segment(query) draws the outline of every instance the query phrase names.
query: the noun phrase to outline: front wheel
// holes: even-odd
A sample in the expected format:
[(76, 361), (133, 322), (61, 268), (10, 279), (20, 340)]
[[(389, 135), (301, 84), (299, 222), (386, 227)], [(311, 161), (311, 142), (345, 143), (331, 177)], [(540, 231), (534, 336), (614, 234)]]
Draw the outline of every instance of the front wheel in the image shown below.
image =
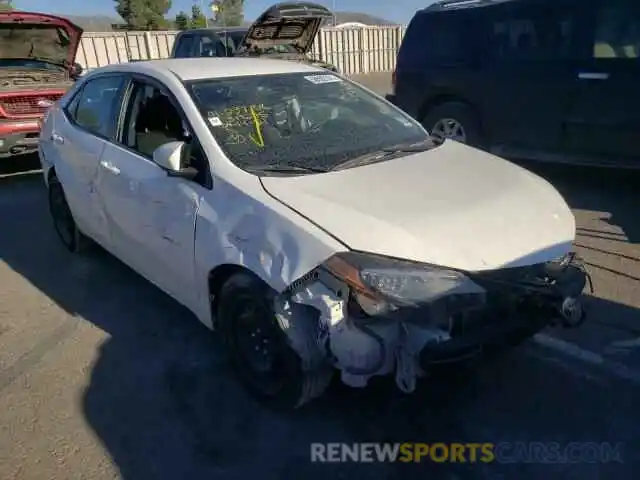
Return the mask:
[(428, 112), (422, 123), (433, 139), (435, 143), (440, 144), (449, 139), (473, 146), (478, 147), (482, 147), (483, 141), (481, 132), (480, 123), (472, 109), (463, 103), (457, 102), (448, 102), (436, 106)]
[(290, 346), (286, 335), (277, 322), (273, 307), (274, 291), (262, 281), (249, 273), (242, 272), (233, 275), (225, 282), (218, 296), (218, 308), (217, 313), (219, 328), (231, 362), (240, 380), (249, 392), (261, 402), (271, 407), (288, 409), (300, 406), (324, 391), (330, 379), (325, 372), (306, 372), (302, 370), (300, 357)]
[(56, 232), (66, 249), (74, 253), (79, 253), (85, 250), (89, 244), (89, 239), (81, 233), (77, 226), (67, 202), (63, 187), (57, 177), (52, 177), (49, 182), (48, 193), (48, 199), (49, 209), (54, 225)]

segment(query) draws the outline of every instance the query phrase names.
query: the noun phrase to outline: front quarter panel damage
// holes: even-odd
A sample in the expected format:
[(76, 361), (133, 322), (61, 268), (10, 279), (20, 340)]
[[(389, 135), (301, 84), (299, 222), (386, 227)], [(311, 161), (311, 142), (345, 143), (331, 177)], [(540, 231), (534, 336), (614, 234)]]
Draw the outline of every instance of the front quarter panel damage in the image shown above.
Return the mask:
[[(296, 216), (285, 206), (267, 196), (247, 195), (250, 185), (233, 185), (220, 180), (215, 183), (213, 201), (204, 200), (198, 212), (195, 255), (196, 269), (202, 285), (206, 285), (211, 266), (234, 265), (250, 270), (275, 290), (274, 308), (278, 322), (301, 359), (305, 371), (322, 371), (332, 367), (340, 370), (344, 382), (353, 386), (364, 386), (371, 376), (396, 372), (398, 386), (411, 392), (417, 374), (414, 358), (427, 342), (447, 338), (439, 329), (417, 328), (394, 321), (381, 321), (371, 325), (363, 325), (348, 315), (349, 287), (322, 267), (323, 263), (336, 253), (347, 251), (346, 247), (305, 220)], [(198, 315), (207, 326), (214, 327), (208, 292), (204, 292)], [(318, 390), (306, 400), (320, 394)]]
[[(291, 211), (285, 206), (268, 196), (261, 188), (256, 177), (252, 176), (236, 186), (221, 180), (216, 181), (213, 198), (202, 202), (196, 223), (195, 267), (199, 285), (207, 286), (209, 272), (220, 265), (232, 265), (244, 268), (256, 275), (277, 292), (281, 292), (336, 252), (344, 251), (346, 247)], [(205, 324), (213, 328), (213, 319), (210, 312), (209, 291), (203, 291), (197, 314)]]

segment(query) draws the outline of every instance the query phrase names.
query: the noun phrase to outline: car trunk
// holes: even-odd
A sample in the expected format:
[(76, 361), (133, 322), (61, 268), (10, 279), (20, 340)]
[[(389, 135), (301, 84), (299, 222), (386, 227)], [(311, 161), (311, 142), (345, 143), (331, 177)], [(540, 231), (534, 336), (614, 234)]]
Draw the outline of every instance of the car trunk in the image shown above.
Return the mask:
[(311, 50), (313, 43), (323, 21), (328, 18), (332, 17), (332, 13), (326, 8), (321, 5), (308, 2), (283, 2), (272, 6), (263, 13), (258, 18), (249, 28), (239, 47), (239, 53), (257, 51), (273, 48), (279, 53), (283, 53), (278, 47), (288, 47), (291, 54), (305, 55)]

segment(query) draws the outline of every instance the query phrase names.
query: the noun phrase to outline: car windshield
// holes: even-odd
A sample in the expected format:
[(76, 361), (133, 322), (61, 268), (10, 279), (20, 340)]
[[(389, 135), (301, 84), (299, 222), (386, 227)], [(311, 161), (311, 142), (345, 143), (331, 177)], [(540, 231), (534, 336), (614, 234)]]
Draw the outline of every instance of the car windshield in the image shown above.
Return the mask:
[(382, 152), (396, 145), (408, 145), (428, 141), (428, 135), (420, 125), (398, 109), (353, 83), (336, 75), (319, 72), (246, 76), (190, 82), (186, 85), (195, 103), (208, 124), (216, 140), (229, 158), (238, 166), (246, 170), (274, 169), (294, 166), (311, 171), (331, 170), (344, 163), (375, 152)]
[[(220, 31), (218, 34), (224, 44), (231, 49), (232, 52), (236, 52), (238, 49), (247, 33), (247, 30), (235, 30), (231, 31)], [(262, 48), (261, 49), (255, 48), (247, 53), (260, 54), (283, 54), (298, 53), (294, 46), (286, 44), (278, 44)]]

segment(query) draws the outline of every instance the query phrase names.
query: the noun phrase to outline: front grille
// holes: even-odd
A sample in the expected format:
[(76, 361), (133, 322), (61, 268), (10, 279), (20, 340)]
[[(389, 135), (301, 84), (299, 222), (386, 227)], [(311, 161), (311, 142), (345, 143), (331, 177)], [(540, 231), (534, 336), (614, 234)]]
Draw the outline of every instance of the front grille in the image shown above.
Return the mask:
[(52, 93), (42, 94), (34, 93), (32, 94), (21, 94), (13, 96), (8, 96), (0, 97), (0, 109), (4, 116), (11, 118), (12, 117), (40, 116), (46, 112), (49, 107), (48, 103), (54, 102), (60, 99), (64, 93)]

